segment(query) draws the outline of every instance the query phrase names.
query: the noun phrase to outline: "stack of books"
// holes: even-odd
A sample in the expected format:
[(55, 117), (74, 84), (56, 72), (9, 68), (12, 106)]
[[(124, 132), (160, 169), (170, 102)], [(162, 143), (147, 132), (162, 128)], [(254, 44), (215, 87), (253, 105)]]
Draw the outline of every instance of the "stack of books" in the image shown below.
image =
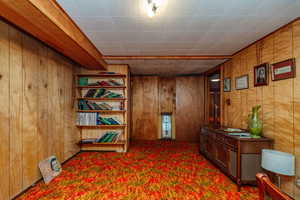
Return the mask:
[(118, 142), (121, 135), (122, 134), (114, 131), (109, 131), (111, 132), (107, 132), (100, 137), (98, 138), (89, 138), (83, 139), (79, 142), (82, 144), (99, 143), (116, 143)]
[(99, 113), (77, 113), (77, 125), (120, 125), (123, 123), (116, 117), (101, 117)]
[(118, 125), (122, 124), (116, 117), (112, 118), (110, 117), (104, 118), (99, 116), (99, 124), (97, 125)]
[(89, 89), (85, 95), (84, 97), (87, 98), (123, 98), (123, 96), (124, 95), (120, 94), (107, 90), (103, 88), (99, 89)]
[(107, 103), (103, 102), (104, 103), (97, 103), (90, 101), (84, 100), (80, 100), (78, 103), (78, 109), (81, 110), (120, 110), (124, 109), (120, 106), (123, 104), (119, 104), (121, 105), (117, 107), (118, 108), (112, 106)]
[(122, 86), (123, 84), (118, 82), (114, 80), (110, 80), (106, 81), (102, 80), (104, 81), (99, 81), (92, 83), (88, 83), (88, 86)]

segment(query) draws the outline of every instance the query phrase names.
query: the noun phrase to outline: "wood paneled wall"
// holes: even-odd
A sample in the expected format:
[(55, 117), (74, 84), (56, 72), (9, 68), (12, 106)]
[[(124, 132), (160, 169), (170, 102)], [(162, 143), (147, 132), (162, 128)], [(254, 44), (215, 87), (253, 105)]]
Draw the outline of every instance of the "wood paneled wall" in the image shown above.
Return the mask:
[(75, 113), (73, 105), (73, 73), (76, 68), (74, 64), (65, 58), (35, 39), (21, 32), (14, 27), (0, 20), (0, 99), (1, 103), (0, 118), (0, 189), (0, 199), (5, 200), (10, 199), (35, 182), (41, 177), (38, 167), (38, 162), (51, 155), (56, 155), (61, 162), (69, 158), (80, 150), (75, 144), (79, 138), (79, 133), (75, 126)]
[(132, 76), (132, 128), (131, 139), (146, 140), (152, 140), (159, 139), (160, 135), (160, 112), (172, 112), (174, 117), (173, 122), (174, 123), (173, 130), (174, 131), (176, 140), (198, 142), (199, 131), (204, 122), (204, 78), (200, 76), (164, 77), (152, 76)]
[[(231, 92), (222, 92), (222, 124), (228, 126), (247, 128), (247, 124), (246, 120), (248, 114), (253, 106), (258, 104), (262, 106), (261, 116), (264, 122), (263, 135), (274, 139), (275, 143), (274, 148), (281, 151), (289, 152), (296, 156), (296, 171), (298, 178), (300, 175), (300, 64), (300, 20), (297, 20), (247, 48), (235, 55), (232, 59), (221, 66), (221, 74), (222, 78), (231, 77), (232, 83), (232, 88)], [(270, 81), (268, 86), (254, 87), (253, 79), (254, 77), (253, 70), (254, 66), (266, 62), (273, 63), (294, 57), (296, 58), (296, 78), (277, 81), (271, 81), (271, 74), (269, 74)], [(300, 199), (300, 190), (295, 186), (293, 178), (284, 177), (282, 186), (285, 191), (296, 199)], [(245, 74), (249, 74), (249, 89), (243, 90), (235, 90), (235, 78)], [(231, 99), (231, 105), (226, 105), (226, 99)]]

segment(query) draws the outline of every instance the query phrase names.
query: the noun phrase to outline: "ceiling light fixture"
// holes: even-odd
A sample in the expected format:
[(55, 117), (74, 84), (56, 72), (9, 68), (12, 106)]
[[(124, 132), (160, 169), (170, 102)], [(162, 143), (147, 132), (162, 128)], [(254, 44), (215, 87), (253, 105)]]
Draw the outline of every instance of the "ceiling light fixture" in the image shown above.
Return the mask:
[(158, 12), (158, 11), (161, 6), (163, 2), (163, 0), (147, 0), (147, 13), (150, 18), (154, 17)]

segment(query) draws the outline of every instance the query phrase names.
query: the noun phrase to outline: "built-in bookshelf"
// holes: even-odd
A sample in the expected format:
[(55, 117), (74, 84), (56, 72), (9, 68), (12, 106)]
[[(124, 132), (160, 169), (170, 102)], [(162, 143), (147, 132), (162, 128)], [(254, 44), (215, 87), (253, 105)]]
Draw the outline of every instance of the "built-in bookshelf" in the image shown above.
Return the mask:
[(76, 74), (76, 94), (77, 118), (77, 128), (79, 128), (81, 133), (81, 138), (78, 142), (82, 150), (105, 151), (111, 151), (126, 152), (129, 145), (129, 127), (128, 98), (129, 94), (128, 83), (129, 81), (128, 66), (124, 64), (122, 69), (119, 64), (116, 68), (112, 67), (110, 68), (118, 70), (106, 72), (92, 71), (94, 72)]

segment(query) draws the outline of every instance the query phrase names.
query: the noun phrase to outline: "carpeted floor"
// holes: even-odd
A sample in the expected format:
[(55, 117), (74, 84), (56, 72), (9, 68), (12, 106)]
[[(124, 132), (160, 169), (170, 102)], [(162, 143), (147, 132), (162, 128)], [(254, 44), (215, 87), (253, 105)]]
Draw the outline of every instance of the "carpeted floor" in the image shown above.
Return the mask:
[(136, 142), (130, 146), (130, 150), (127, 154), (110, 152), (106, 153), (96, 152), (87, 152), (81, 153), (63, 166), (63, 173), (48, 185), (41, 182), (17, 199), (30, 200), (38, 199), (45, 200), (61, 199), (70, 200), (76, 199), (81, 200), (115, 200), (119, 199), (124, 200), (165, 200), (169, 199), (180, 200), (189, 199), (202, 200), (251, 200), (258, 199), (257, 193), (257, 189), (253, 187), (242, 187), (241, 192), (237, 192), (235, 184), (198, 153), (198, 146), (195, 144), (164, 141), (147, 142)]

